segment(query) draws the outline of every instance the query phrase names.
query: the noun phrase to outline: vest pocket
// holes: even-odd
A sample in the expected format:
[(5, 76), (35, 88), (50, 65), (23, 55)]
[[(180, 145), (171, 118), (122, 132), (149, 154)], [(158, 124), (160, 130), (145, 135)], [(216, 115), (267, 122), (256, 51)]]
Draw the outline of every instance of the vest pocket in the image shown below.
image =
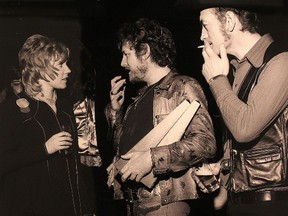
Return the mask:
[(257, 148), (243, 152), (246, 175), (247, 179), (248, 187), (257, 188), (262, 186), (266, 186), (273, 185), (283, 182), (285, 179), (284, 168), (285, 168), (283, 160), (282, 148), (276, 145), (272, 147), (271, 146), (267, 147)]

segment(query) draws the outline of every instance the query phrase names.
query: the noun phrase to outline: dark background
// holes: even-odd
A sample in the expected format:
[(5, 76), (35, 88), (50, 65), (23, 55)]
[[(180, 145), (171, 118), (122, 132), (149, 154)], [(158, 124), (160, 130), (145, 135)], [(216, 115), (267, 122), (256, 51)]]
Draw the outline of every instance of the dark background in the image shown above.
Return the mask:
[[(114, 153), (111, 142), (107, 138), (107, 126), (103, 110), (109, 102), (110, 79), (117, 75), (125, 72), (120, 66), (121, 52), (117, 49), (116, 34), (120, 24), (126, 21), (132, 21), (141, 17), (145, 17), (157, 19), (172, 31), (177, 47), (177, 66), (179, 73), (195, 77), (202, 85), (210, 104), (209, 108), (215, 122), (215, 129), (219, 145), (220, 145), (220, 125), (214, 100), (201, 73), (202, 61), (201, 50), (196, 48), (202, 42), (199, 40), (201, 28), (198, 19), (199, 13), (197, 9), (178, 5), (180, 0), (81, 0), (44, 0), (6, 1), (0, 0), (0, 90), (5, 87), (9, 88), (10, 81), (16, 77), (17, 65), (17, 53), (27, 37), (37, 33), (53, 37), (66, 43), (71, 49), (73, 55), (80, 58), (79, 47), (85, 46), (91, 54), (93, 64), (96, 69), (95, 81), (97, 121), (97, 134), (100, 151), (103, 161), (102, 167), (95, 169), (95, 182), (99, 211), (99, 215), (125, 215), (122, 202), (112, 201), (112, 191), (106, 187), (107, 176), (105, 169), (111, 162)], [(283, 1), (280, 7), (261, 10), (260, 14), (263, 19), (263, 33), (271, 32), (275, 39), (280, 40), (287, 46), (288, 26), (287, 3)], [(127, 97), (134, 93), (137, 87), (128, 84), (127, 91)]]

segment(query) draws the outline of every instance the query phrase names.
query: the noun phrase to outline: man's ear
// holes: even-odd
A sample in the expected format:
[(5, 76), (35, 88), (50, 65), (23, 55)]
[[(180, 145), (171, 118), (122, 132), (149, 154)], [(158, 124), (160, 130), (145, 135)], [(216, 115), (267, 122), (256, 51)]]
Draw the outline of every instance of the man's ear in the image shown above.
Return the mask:
[(237, 17), (236, 16), (232, 11), (227, 11), (225, 15), (226, 19), (225, 28), (228, 32), (233, 32), (235, 28), (236, 24)]
[(144, 44), (142, 44), (141, 47), (142, 50), (140, 54), (141, 57), (144, 61), (144, 59), (147, 60), (150, 56), (151, 51), (150, 50), (150, 46), (146, 43)]

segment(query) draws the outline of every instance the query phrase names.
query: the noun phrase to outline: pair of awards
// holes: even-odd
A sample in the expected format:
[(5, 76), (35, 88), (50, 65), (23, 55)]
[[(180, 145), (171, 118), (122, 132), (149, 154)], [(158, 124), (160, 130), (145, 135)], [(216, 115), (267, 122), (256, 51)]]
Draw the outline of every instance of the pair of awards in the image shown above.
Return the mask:
[[(167, 145), (179, 141), (183, 135), (188, 125), (197, 111), (200, 106), (199, 102), (194, 100), (191, 104), (186, 99), (178, 106), (163, 120), (146, 135), (131, 149), (130, 149), (128, 153), (136, 151), (146, 151), (154, 147)], [(150, 188), (152, 187), (156, 180), (156, 178), (151, 171), (150, 173), (142, 178), (141, 181), (143, 184)], [(117, 172), (121, 170), (128, 161), (120, 158), (115, 164)]]

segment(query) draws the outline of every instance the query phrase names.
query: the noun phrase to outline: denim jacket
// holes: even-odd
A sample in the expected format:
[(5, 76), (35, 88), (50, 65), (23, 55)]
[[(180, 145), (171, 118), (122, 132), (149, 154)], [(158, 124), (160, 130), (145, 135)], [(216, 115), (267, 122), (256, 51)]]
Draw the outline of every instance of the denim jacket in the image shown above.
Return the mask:
[[(152, 191), (149, 191), (144, 188), (139, 189), (138, 194), (139, 199), (145, 199), (145, 197), (158, 196), (163, 204), (189, 199), (197, 199), (198, 197), (195, 183), (191, 176), (192, 168), (194, 164), (199, 162), (203, 158), (210, 158), (214, 157), (216, 150), (216, 144), (212, 122), (207, 107), (207, 101), (201, 87), (197, 81), (191, 77), (180, 75), (172, 70), (163, 80), (160, 84), (157, 85), (154, 90), (153, 107), (153, 121), (154, 127), (162, 120), (182, 102), (186, 100), (190, 101), (197, 100), (201, 105), (197, 112), (188, 126), (181, 140), (177, 142), (164, 146), (152, 148), (151, 153), (153, 167), (152, 169), (153, 173), (158, 179)], [(114, 125), (114, 140), (116, 148), (122, 132), (122, 126), (121, 122), (124, 116), (119, 114)], [(108, 105), (105, 111), (109, 121), (109, 110), (112, 107)]]

